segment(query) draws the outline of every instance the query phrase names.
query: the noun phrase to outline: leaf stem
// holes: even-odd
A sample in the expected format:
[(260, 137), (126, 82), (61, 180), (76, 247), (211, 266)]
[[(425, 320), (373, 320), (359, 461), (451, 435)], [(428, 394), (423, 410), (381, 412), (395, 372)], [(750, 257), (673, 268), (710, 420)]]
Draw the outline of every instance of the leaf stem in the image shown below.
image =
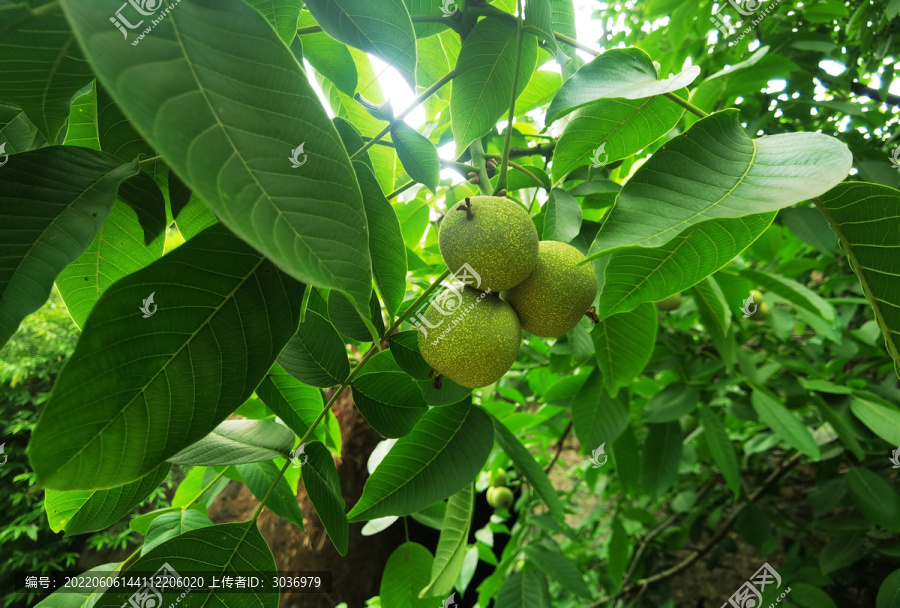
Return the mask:
[(597, 57), (601, 53), (589, 47), (570, 37), (555, 31), (553, 32), (557, 40)]
[(219, 480), (227, 471), (233, 465), (228, 465), (212, 480), (193, 498), (181, 507), (182, 511), (185, 511), (193, 504)]
[[(512, 129), (515, 115), (515, 111), (521, 55), (523, 31), (523, 22), (521, 18), (516, 18), (516, 33), (517, 39), (515, 67), (514, 71), (508, 121), (504, 146), (497, 184), (494, 195), (507, 190), (508, 182), (508, 168)], [(522, 7), (521, 0), (517, 0), (517, 13), (522, 16)]]
[(701, 118), (705, 118), (709, 116), (709, 114), (672, 92), (666, 92), (664, 96)]
[(479, 181), (478, 186), (480, 193), (485, 196), (489, 196), (491, 193), (489, 180), (486, 168), (484, 148), (480, 139), (476, 139), (470, 144), (469, 149), (474, 170), (478, 173), (478, 177)]
[(59, 1), (57, 0), (31, 9), (31, 12), (34, 17), (41, 17), (53, 14), (60, 11), (61, 7)]
[(415, 180), (411, 180), (391, 193), (387, 195), (387, 199), (389, 200), (394, 198), (403, 192), (416, 184)]
[(451, 80), (455, 75), (455, 70), (452, 70), (445, 75), (427, 89), (408, 107), (394, 118), (380, 133), (370, 140), (361, 148), (351, 155), (350, 160), (354, 160), (365, 152), (373, 145), (383, 138), (390, 130), (392, 125), (400, 121)]

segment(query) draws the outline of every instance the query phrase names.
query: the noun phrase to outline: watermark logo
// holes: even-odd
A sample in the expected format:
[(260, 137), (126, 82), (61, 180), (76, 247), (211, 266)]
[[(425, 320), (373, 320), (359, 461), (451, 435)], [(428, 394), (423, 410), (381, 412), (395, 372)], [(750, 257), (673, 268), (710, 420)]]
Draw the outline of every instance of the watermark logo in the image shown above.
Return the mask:
[(747, 299), (744, 300), (741, 309), (743, 313), (743, 318), (749, 318), (753, 316), (758, 310), (758, 305), (754, 301), (754, 294), (751, 292)]
[(441, 608), (453, 608), (458, 607), (456, 595), (455, 591), (450, 594), (450, 595), (442, 604)]
[[(168, 587), (174, 587), (177, 581), (182, 578), (166, 561), (151, 577), (148, 577), (141, 587), (135, 592), (121, 608), (161, 608), (163, 602), (161, 589)], [(185, 591), (174, 604), (170, 604), (170, 608), (181, 601), (188, 591)]]
[[(439, 323), (433, 324), (426, 319), (423, 313), (431, 304), (444, 316), (454, 315), (462, 304), (462, 294), (465, 287), (470, 286), (477, 289), (481, 286), (481, 276), (466, 262), (449, 278), (449, 283), (443, 291), (431, 298), (418, 309), (410, 321), (419, 331), (423, 332), (425, 338), (428, 338), (428, 329), (435, 329), (444, 324), (444, 318)], [(479, 297), (479, 301), (491, 293), (490, 288)], [(456, 318), (454, 324), (459, 322), (460, 318)]]
[[(144, 299), (141, 307), (139, 308), (143, 314), (143, 318), (148, 318), (154, 314), (157, 310), (157, 306), (154, 302), (153, 297), (154, 299), (155, 292), (152, 292), (148, 298)], [(149, 309), (152, 304), (152, 310)]]
[(441, 5), (442, 17), (450, 17), (458, 11), (457, 2), (454, 0), (443, 0)]
[(292, 451), (291, 455), (291, 459), (293, 468), (299, 468), (306, 464), (308, 457), (305, 453), (305, 448), (306, 442), (298, 446)]
[[(775, 569), (766, 563), (728, 599), (728, 603), (723, 604), (721, 608), (761, 608), (763, 599), (762, 594), (766, 587), (772, 585), (777, 589), (781, 587), (782, 579)], [(791, 592), (789, 586), (774, 603), (770, 604), (769, 608), (772, 608)]]
[(1, 467), (7, 463), (8, 457), (4, 450), (5, 446), (5, 442), (2, 444), (0, 444), (0, 456), (2, 456), (2, 462), (0, 462), (0, 467)]
[(598, 447), (592, 451), (592, 454), (589, 460), (593, 464), (592, 468), (599, 468), (606, 464), (608, 460), (608, 456), (605, 452), (605, 442)]
[[(728, 0), (728, 3), (744, 17), (748, 17), (755, 14), (761, 7), (761, 0)], [(729, 28), (733, 26), (726, 15), (719, 13), (726, 6), (722, 2), (709, 19), (719, 30), (723, 37), (727, 37), (729, 33)], [(751, 20), (751, 25), (745, 28), (740, 37), (738, 37), (735, 43), (739, 41), (746, 35), (750, 33), (754, 27), (764, 20), (773, 9), (780, 4), (783, 0), (772, 0), (761, 14), (756, 18)]]
[(606, 142), (594, 149), (591, 158), (593, 168), (599, 168), (605, 165), (608, 160), (608, 156), (605, 152), (605, 148)]
[[(893, 149), (891, 157), (892, 168), (900, 168), (900, 146), (898, 146)], [(2, 147), (0, 147), (0, 153), (2, 153)]]
[(0, 167), (4, 166), (8, 161), (9, 157), (6, 153), (5, 149), (6, 145), (7, 142), (3, 142), (5, 143), (0, 144), (0, 153), (3, 157), (3, 161), (0, 161)]
[[(892, 455), (889, 459), (892, 464), (893, 464), (892, 469), (900, 469), (900, 447), (899, 447), (893, 451)], [(2, 453), (2, 446), (0, 446), (0, 453)]]
[[(292, 164), (292, 168), (298, 168), (306, 163), (308, 159), (308, 155), (304, 151), (305, 142), (302, 142), (297, 148), (293, 149), (289, 158)], [(301, 154), (303, 157), (302, 161), (299, 160)]]
[(142, 31), (132, 43), (134, 47), (161, 22), (181, 0), (173, 0), (171, 4), (163, 9), (163, 0), (127, 0), (114, 14), (109, 20), (123, 35), (127, 42), (129, 35), (129, 30), (136, 30), (144, 24), (147, 17), (156, 17), (150, 19), (150, 25), (146, 27)]

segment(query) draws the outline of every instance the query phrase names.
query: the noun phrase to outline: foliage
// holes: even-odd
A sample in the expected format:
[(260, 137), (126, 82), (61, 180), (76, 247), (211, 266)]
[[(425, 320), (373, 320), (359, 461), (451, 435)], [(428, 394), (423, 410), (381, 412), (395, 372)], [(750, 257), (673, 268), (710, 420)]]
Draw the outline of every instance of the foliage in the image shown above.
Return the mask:
[[(1, 470), (17, 522), (0, 533), (0, 544), (16, 569), (48, 569), (70, 563), (69, 540), (36, 553), (25, 542), (51, 537), (25, 487), (44, 491), (50, 528), (78, 534), (107, 530), (87, 544), (95, 548), (145, 538), (119, 570), (151, 574), (165, 563), (177, 571), (273, 573), (276, 561), (255, 523), (263, 506), (303, 530), (296, 494), (300, 480), (338, 552), (347, 554), (350, 525), (409, 516), (442, 529), (435, 548), (407, 540), (386, 561), (377, 606), (435, 605), (455, 590), (467, 606), (672, 606), (678, 593), (671, 578), (699, 562), (712, 569), (751, 546), (758, 560), (744, 579), (768, 561), (781, 576), (764, 597), (788, 606), (889, 605), (899, 585), (887, 562), (898, 555), (900, 497), (890, 453), (900, 445), (900, 184), (885, 137), (898, 125), (893, 79), (899, 3), (821, 1), (808, 5), (663, 1), (599, 3), (593, 21), (609, 26), (591, 46), (576, 40), (574, 0), (384, 0), (173, 0), (129, 3), (21, 0), (0, 7), (0, 47), (13, 58), (0, 68), (0, 134), (10, 158), (0, 171), (5, 263), (0, 271), (0, 335), (6, 343), (1, 370), (5, 436), (28, 434), (29, 471), (20, 456)], [(436, 237), (442, 215), (476, 194), (506, 196), (528, 211), (542, 238), (569, 243), (588, 258), (601, 286), (593, 307), (571, 332), (555, 340), (526, 335), (514, 365), (499, 382), (472, 391), (442, 377), (423, 361), (413, 330), (426, 331), (421, 311), (449, 275)], [(389, 438), (357, 504), (346, 504), (332, 456), (343, 449), (331, 406), (347, 388), (372, 429)], [(213, 525), (204, 512), (228, 478), (244, 482), (261, 504), (248, 521)], [(506, 469), (515, 503), (475, 530), (474, 516), (496, 469)], [(369, 54), (394, 67), (419, 98), (402, 113), (390, 106)], [(134, 590), (114, 589), (87, 596), (96, 606), (121, 606)], [(242, 606), (245, 596), (192, 591), (192, 600)], [(170, 504), (162, 498), (172, 467), (186, 471)], [(271, 588), (256, 595), (259, 605), (277, 607), (280, 594)], [(418, 106), (425, 110), (424, 129), (403, 121)], [(36, 314), (55, 284), (79, 334), (55, 297)], [(582, 456), (560, 453), (573, 437)]]

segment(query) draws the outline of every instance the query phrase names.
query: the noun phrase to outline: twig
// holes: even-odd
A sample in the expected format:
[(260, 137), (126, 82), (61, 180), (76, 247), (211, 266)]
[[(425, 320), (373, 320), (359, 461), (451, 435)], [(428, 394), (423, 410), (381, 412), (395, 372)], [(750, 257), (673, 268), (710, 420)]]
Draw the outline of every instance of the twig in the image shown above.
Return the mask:
[(549, 473), (552, 468), (559, 457), (561, 453), (563, 446), (565, 440), (573, 427), (573, 423), (569, 422), (562, 433), (557, 442), (555, 454), (550, 462), (546, 467), (544, 471), (545, 473)]
[(666, 92), (664, 96), (701, 118), (705, 118), (709, 116), (709, 114), (672, 92)]
[(490, 183), (486, 168), (485, 155), (482, 143), (480, 139), (475, 139), (469, 146), (473, 169), (478, 173), (478, 187), (482, 195), (487, 196), (491, 194)]

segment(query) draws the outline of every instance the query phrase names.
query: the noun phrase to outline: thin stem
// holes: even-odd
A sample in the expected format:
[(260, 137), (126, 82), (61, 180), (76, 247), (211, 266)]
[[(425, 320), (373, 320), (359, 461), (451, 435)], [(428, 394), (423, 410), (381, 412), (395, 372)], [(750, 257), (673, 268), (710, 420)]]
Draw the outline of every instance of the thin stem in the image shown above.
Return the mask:
[(562, 433), (557, 442), (556, 450), (554, 455), (552, 459), (543, 472), (547, 473), (551, 470), (555, 463), (558, 459), (561, 453), (565, 439), (566, 439), (572, 429), (573, 425), (572, 422), (569, 422)]
[[(497, 184), (494, 194), (496, 195), (502, 191), (506, 191), (508, 184), (508, 168), (512, 129), (515, 115), (515, 106), (517, 97), (518, 75), (519, 75), (523, 32), (523, 24), (522, 19), (516, 18), (517, 36), (516, 57), (507, 127), (504, 147)], [(522, 14), (521, 0), (517, 0), (517, 5), (518, 15)]]
[[(536, 187), (543, 184), (539, 178), (529, 171), (524, 167), (507, 159), (509, 166), (518, 171), (522, 173), (534, 181), (536, 185)], [(497, 155), (487, 155), (488, 158), (497, 158)]]
[(415, 185), (415, 180), (411, 180), (391, 193), (386, 196), (389, 200), (394, 198), (411, 187)]
[(286, 471), (286, 470), (292, 463), (292, 459), (287, 459), (284, 466), (283, 466), (275, 480), (270, 486), (266, 494), (260, 502), (257, 508), (253, 514), (250, 521), (255, 523), (257, 520), (263, 508), (270, 497)]
[(558, 41), (560, 41), (568, 45), (579, 49), (594, 56), (599, 56), (599, 52), (589, 47), (570, 37), (554, 31), (554, 34)]
[(54, 14), (60, 11), (61, 7), (58, 0), (31, 9), (31, 12), (34, 17), (43, 17), (49, 15)]
[(182, 510), (185, 511), (193, 504), (219, 480), (227, 471), (232, 466), (230, 465), (225, 467), (222, 471), (218, 473), (216, 477), (208, 484), (193, 498), (184, 505), (182, 506)]
[(112, 571), (114, 572), (120, 570), (124, 570), (128, 566), (130, 561), (138, 555), (141, 551), (143, 547), (143, 542), (135, 550), (132, 554), (131, 554), (122, 562), (120, 564), (117, 568)]
[(482, 195), (487, 196), (491, 194), (490, 183), (486, 169), (484, 148), (480, 139), (475, 139), (469, 146), (473, 169), (477, 172), (479, 181), (478, 188)]
[(140, 161), (138, 164), (142, 166), (155, 163), (162, 160), (161, 156), (157, 155)]
[(383, 138), (390, 130), (393, 124), (399, 122), (452, 79), (455, 75), (455, 70), (452, 70), (436, 82), (427, 89), (408, 107), (394, 118), (380, 133), (370, 140), (361, 148), (351, 155), (350, 159), (353, 160), (363, 154), (373, 145)]
[(666, 92), (664, 96), (701, 118), (705, 118), (709, 116), (709, 114), (692, 104), (672, 92)]
[(452, 169), (458, 172), (463, 176), (467, 176), (469, 172), (473, 169), (470, 165), (450, 160), (444, 159), (440, 159), (440, 164), (445, 167)]

